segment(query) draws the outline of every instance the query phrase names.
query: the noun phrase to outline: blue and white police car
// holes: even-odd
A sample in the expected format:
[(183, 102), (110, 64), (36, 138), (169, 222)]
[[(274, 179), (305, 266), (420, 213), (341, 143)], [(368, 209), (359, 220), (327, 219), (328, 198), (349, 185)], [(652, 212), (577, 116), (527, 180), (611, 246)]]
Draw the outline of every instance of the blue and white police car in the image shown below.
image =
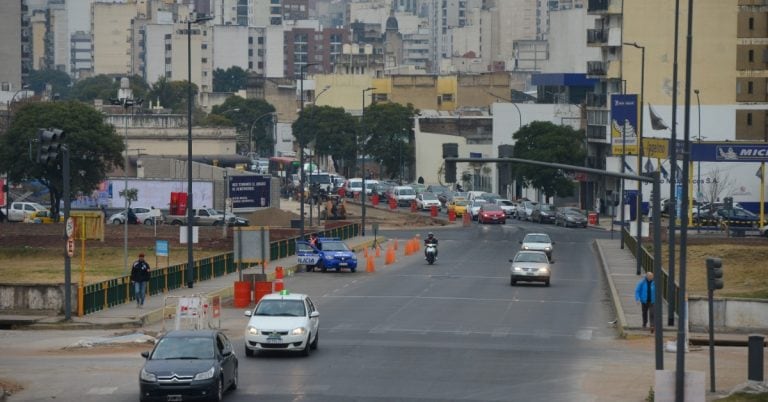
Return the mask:
[(332, 269), (339, 271), (343, 269), (348, 269), (352, 272), (355, 272), (358, 264), (356, 254), (344, 242), (337, 238), (319, 238), (315, 247), (307, 241), (297, 241), (297, 253), (298, 263), (306, 267), (307, 272), (314, 271), (317, 267), (323, 272)]

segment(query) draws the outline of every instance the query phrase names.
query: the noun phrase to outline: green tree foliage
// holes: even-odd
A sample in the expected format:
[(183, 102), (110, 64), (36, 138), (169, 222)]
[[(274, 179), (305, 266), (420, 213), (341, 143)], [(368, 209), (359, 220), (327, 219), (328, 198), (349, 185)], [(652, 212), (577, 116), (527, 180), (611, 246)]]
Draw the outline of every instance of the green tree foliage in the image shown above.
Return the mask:
[(292, 125), (293, 133), (297, 140), (307, 146), (314, 145), (314, 150), (320, 155), (331, 156), (334, 162), (334, 167), (337, 172), (342, 171), (344, 167), (353, 165), (355, 158), (355, 141), (358, 131), (358, 121), (342, 108), (326, 106), (311, 106), (305, 108), (296, 121)]
[(18, 109), (8, 132), (0, 138), (0, 171), (8, 172), (10, 181), (19, 182), (25, 180), (38, 179), (50, 189), (52, 212), (58, 217), (58, 207), (63, 191), (61, 166), (51, 164), (44, 166), (36, 162), (37, 135), (40, 128), (57, 128), (63, 130), (66, 136), (64, 142), (70, 149), (71, 192), (70, 197), (79, 192), (89, 193), (105, 180), (107, 173), (117, 166), (122, 166), (124, 145), (121, 138), (116, 134), (114, 127), (105, 123), (102, 114), (88, 105), (74, 101), (64, 102), (28, 102)]
[[(535, 121), (523, 127), (512, 136), (515, 140), (514, 153), (515, 157), (540, 161), (583, 166), (585, 157), (584, 141), (585, 137), (583, 131), (577, 131), (568, 126), (559, 126), (549, 122)], [(574, 187), (572, 180), (559, 170), (528, 165), (514, 165), (514, 170), (516, 177), (524, 182), (526, 186), (542, 189), (547, 197), (556, 196), (569, 196), (573, 194)]]
[(399, 176), (401, 168), (401, 160), (403, 165), (410, 165), (414, 160), (413, 133), (412, 134), (413, 118), (418, 112), (412, 104), (404, 105), (396, 103), (378, 103), (370, 105), (365, 111), (364, 120), (361, 124), (364, 132), (360, 142), (366, 144), (364, 150), (367, 155), (382, 164), (387, 175), (391, 178)]
[(71, 84), (71, 80), (68, 74), (62, 71), (50, 69), (44, 70), (32, 70), (29, 74), (28, 81), (29, 89), (40, 95), (46, 88), (46, 84), (51, 84), (53, 94), (58, 94), (60, 99), (68, 99)]
[[(90, 102), (99, 99), (106, 103), (110, 103), (110, 100), (118, 98), (118, 91), (120, 87), (120, 79), (102, 74), (77, 81), (72, 88), (70, 92), (70, 98), (86, 102)], [(132, 93), (133, 99), (146, 99), (149, 90), (149, 86), (145, 80), (139, 75), (128, 76)]]
[(211, 112), (206, 119), (206, 123), (210, 125), (216, 122), (223, 123), (230, 122), (222, 125), (233, 125), (241, 136), (250, 139), (249, 144), (242, 144), (242, 151), (255, 152), (261, 156), (270, 156), (274, 147), (273, 133), (276, 116), (272, 115), (275, 111), (274, 105), (260, 99), (246, 99), (236, 96), (230, 96), (223, 104), (213, 107)]
[[(152, 87), (147, 96), (147, 101), (151, 102), (155, 105), (159, 105), (165, 108), (171, 109), (175, 113), (187, 113), (188, 85), (188, 81), (170, 81), (163, 77), (152, 85)], [(196, 84), (192, 83), (192, 93), (193, 103), (199, 91)]]
[(233, 66), (225, 70), (218, 68), (213, 71), (213, 88), (214, 92), (236, 92), (239, 90), (246, 88), (247, 80), (247, 72), (238, 66)]

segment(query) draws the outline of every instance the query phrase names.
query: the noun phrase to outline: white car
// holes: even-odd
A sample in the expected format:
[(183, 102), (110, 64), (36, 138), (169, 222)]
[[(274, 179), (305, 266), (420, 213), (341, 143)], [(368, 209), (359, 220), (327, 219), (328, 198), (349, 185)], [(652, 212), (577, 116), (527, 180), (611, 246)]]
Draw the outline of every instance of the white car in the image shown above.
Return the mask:
[(552, 258), (553, 248), (555, 243), (547, 234), (543, 233), (529, 233), (525, 235), (524, 239), (520, 241), (521, 247), (522, 250), (526, 250), (541, 251), (545, 252), (550, 259)]
[(431, 210), (431, 207), (434, 206), (439, 210), (441, 209), (442, 205), (436, 195), (430, 192), (424, 192), (417, 195), (416, 199), (416, 203), (417, 207), (421, 210)]
[(244, 338), (246, 356), (253, 356), (256, 352), (268, 350), (281, 351), (299, 351), (305, 356), (309, 356), (311, 349), (317, 349), (319, 337), (319, 313), (310, 298), (304, 294), (293, 294), (285, 291), (264, 296), (253, 310), (245, 311), (244, 315), (250, 318), (245, 330)]
[(481, 198), (477, 198), (469, 202), (467, 209), (467, 210), (472, 220), (477, 220), (480, 210), (480, 206), (485, 203), (487, 202), (487, 201)]
[(516, 205), (512, 201), (508, 199), (499, 198), (494, 200), (494, 203), (500, 206), (500, 208), (504, 211), (506, 216), (508, 217), (512, 217), (516, 209)]
[[(157, 222), (159, 224), (163, 222), (163, 217), (159, 210), (153, 208), (133, 207), (133, 211), (137, 218), (138, 223), (148, 225), (154, 224), (153, 217)], [(121, 211), (110, 216), (107, 220), (109, 224), (124, 224), (126, 220), (126, 216), (125, 211)]]

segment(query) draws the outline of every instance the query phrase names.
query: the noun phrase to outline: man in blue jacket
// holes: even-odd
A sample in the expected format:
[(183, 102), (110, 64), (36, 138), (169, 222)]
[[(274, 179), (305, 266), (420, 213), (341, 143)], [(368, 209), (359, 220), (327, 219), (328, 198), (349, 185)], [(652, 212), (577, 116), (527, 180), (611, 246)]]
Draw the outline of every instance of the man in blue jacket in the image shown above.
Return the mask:
[(654, 276), (652, 272), (648, 271), (645, 276), (637, 285), (635, 291), (635, 301), (642, 304), (642, 315), (643, 327), (645, 329), (650, 319), (650, 326), (652, 333), (654, 329), (654, 314), (653, 307), (655, 299), (655, 285), (653, 280)]

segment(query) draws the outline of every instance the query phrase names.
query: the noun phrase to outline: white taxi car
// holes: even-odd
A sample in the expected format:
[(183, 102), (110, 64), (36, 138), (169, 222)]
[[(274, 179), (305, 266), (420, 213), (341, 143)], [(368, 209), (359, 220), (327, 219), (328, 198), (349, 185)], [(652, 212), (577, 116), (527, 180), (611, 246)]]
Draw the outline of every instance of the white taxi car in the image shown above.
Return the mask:
[(245, 330), (245, 356), (254, 356), (255, 352), (271, 350), (278, 351), (299, 351), (305, 356), (309, 356), (311, 349), (317, 349), (319, 337), (319, 313), (310, 298), (304, 294), (293, 294), (284, 290), (278, 293), (274, 293), (264, 296), (253, 310), (245, 311), (244, 315), (250, 318)]
[(524, 239), (520, 241), (521, 247), (522, 250), (543, 251), (551, 261), (552, 258), (554, 242), (551, 239), (548, 234), (542, 233), (529, 233), (525, 235)]

